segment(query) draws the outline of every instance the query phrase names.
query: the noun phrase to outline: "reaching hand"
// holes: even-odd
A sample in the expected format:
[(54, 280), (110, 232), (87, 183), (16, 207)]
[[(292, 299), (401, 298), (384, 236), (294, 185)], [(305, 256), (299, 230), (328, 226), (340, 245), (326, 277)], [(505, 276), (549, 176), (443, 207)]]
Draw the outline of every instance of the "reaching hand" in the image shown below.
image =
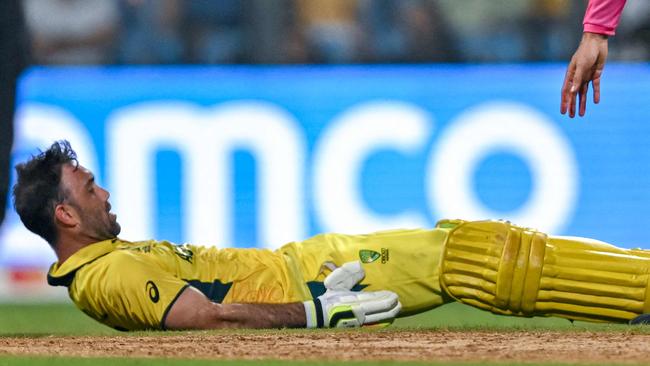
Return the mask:
[(371, 291), (367, 292), (337, 291), (328, 290), (327, 292), (313, 301), (316, 318), (316, 326), (321, 327), (359, 327), (365, 325), (381, 324), (386, 325), (390, 324), (399, 313), (401, 309), (401, 304), (398, 300), (398, 295), (390, 291)]
[(586, 109), (586, 102), (589, 82), (592, 82), (593, 88), (593, 100), (596, 105), (600, 100), (600, 81), (607, 57), (608, 49), (608, 43), (606, 35), (591, 33), (584, 33), (580, 44), (573, 56), (567, 69), (561, 93), (561, 113), (564, 114), (568, 111), (571, 118), (575, 117), (576, 107), (576, 93), (579, 97), (579, 115), (584, 116)]
[(313, 301), (304, 302), (307, 318), (307, 327), (355, 327), (378, 324), (387, 325), (391, 323), (401, 310), (401, 305), (396, 294), (390, 291), (377, 291), (359, 292), (351, 291), (352, 287), (358, 283), (365, 277), (365, 273), (359, 261), (346, 263), (334, 270), (331, 274), (327, 276), (324, 282), (327, 291)]

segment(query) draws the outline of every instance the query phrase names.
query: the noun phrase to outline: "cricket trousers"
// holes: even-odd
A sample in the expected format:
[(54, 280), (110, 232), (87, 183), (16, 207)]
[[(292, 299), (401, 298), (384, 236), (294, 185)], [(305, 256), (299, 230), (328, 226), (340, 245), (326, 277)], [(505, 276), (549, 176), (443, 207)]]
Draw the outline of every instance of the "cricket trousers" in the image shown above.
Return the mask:
[(302, 242), (290, 243), (278, 250), (293, 260), (313, 296), (317, 296), (324, 291), (322, 281), (332, 269), (346, 262), (360, 260), (367, 275), (358, 286), (358, 290), (389, 290), (397, 293), (403, 306), (401, 317), (422, 312), (449, 302), (457, 301), (498, 314), (529, 317), (534, 316), (556, 316), (574, 320), (605, 322), (626, 322), (640, 314), (650, 312), (650, 297), (648, 282), (650, 278), (650, 251), (621, 249), (606, 243), (586, 238), (549, 236), (536, 230), (520, 227), (504, 221), (481, 221), (443, 220), (432, 230), (394, 230), (362, 235), (321, 234)]

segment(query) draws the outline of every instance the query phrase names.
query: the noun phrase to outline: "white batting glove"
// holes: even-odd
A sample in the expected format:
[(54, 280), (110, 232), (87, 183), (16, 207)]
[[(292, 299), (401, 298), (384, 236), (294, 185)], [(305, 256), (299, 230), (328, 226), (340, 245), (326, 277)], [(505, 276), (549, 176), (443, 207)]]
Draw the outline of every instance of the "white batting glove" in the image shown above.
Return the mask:
[(308, 301), (304, 303), (307, 316), (307, 328), (322, 327), (356, 327), (373, 324), (390, 324), (399, 313), (401, 309), (401, 305), (396, 294), (390, 291), (356, 292), (349, 291), (365, 277), (365, 273), (359, 261), (346, 263), (335, 269), (325, 279), (324, 284), (327, 292), (313, 301)]
[(365, 325), (384, 323), (388, 324), (398, 315), (402, 307), (397, 295), (390, 291), (357, 292), (340, 290), (327, 290), (326, 293), (311, 301), (304, 302), (307, 328), (324, 327), (328, 328), (339, 327), (359, 327)]
[(365, 273), (360, 262), (358, 261), (351, 262), (348, 262), (333, 270), (324, 280), (324, 285), (327, 290), (344, 290), (349, 291), (365, 277)]

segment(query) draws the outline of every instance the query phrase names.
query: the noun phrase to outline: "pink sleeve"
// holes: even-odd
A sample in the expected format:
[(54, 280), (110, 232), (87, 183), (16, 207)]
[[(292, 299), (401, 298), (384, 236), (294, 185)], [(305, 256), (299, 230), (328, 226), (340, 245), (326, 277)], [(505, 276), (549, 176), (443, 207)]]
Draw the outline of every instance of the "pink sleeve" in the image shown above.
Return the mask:
[(589, 0), (589, 2), (583, 22), (585, 32), (595, 33), (609, 35), (614, 35), (620, 19), (626, 0)]

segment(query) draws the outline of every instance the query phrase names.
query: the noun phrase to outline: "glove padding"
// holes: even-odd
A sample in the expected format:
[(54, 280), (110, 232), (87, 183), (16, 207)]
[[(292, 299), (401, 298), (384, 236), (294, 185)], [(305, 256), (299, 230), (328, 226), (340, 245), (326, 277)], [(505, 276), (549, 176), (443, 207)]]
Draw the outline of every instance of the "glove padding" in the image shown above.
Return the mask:
[(351, 262), (348, 262), (333, 270), (324, 280), (324, 285), (327, 290), (342, 290), (349, 291), (365, 277), (365, 273), (360, 262), (358, 261)]
[(357, 327), (367, 325), (379, 324), (386, 325), (390, 324), (399, 313), (402, 307), (397, 295), (390, 291), (352, 292), (351, 288), (362, 280), (365, 276), (361, 263), (357, 261), (346, 263), (336, 269), (323, 281), (327, 291), (313, 301), (304, 302), (307, 319), (307, 328), (322, 327)]

